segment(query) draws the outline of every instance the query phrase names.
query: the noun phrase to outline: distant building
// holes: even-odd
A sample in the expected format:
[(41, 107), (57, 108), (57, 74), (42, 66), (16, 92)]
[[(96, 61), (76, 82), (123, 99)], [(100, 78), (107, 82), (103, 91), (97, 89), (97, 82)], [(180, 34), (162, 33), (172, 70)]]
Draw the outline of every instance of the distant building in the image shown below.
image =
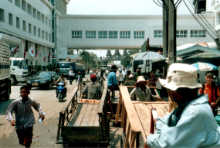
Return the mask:
[[(59, 19), (61, 28), (60, 29), (60, 35), (59, 33), (60, 40), (57, 41), (57, 58), (71, 57), (76, 49), (136, 49), (141, 47), (148, 37), (150, 46), (162, 47), (162, 36), (163, 32), (162, 27), (162, 16), (158, 15), (62, 15)], [(190, 15), (179, 15), (177, 18), (177, 46), (187, 43), (200, 42), (210, 42), (214, 40), (209, 37), (206, 30), (202, 28), (194, 18)], [(209, 23), (214, 25), (215, 22), (213, 13), (206, 16)]]

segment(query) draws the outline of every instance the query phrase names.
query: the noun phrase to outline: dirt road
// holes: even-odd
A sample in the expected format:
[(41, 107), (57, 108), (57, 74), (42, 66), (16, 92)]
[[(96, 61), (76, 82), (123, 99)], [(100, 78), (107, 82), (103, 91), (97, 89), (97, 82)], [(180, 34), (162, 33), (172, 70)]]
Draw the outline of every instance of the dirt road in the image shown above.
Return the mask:
[[(76, 83), (73, 83), (73, 85), (67, 85), (67, 94), (66, 101), (61, 103), (56, 99), (55, 92), (55, 87), (48, 90), (42, 90), (34, 88), (31, 90), (30, 97), (40, 103), (43, 109), (43, 110), (46, 114), (46, 120), (42, 123), (38, 123), (37, 118), (38, 120), (38, 114), (39, 113), (35, 112), (36, 123), (34, 127), (34, 134), (33, 139), (32, 148), (60, 148), (63, 146), (61, 145), (56, 144), (56, 137), (57, 127), (58, 123), (59, 113), (62, 109), (68, 103), (72, 96), (72, 92), (74, 88), (76, 85)], [(23, 147), (18, 144), (18, 141), (14, 127), (13, 128), (5, 118), (5, 112), (8, 105), (11, 101), (19, 97), (20, 86), (13, 86), (12, 89), (12, 93), (9, 101), (5, 102), (0, 102), (0, 148), (21, 148)]]

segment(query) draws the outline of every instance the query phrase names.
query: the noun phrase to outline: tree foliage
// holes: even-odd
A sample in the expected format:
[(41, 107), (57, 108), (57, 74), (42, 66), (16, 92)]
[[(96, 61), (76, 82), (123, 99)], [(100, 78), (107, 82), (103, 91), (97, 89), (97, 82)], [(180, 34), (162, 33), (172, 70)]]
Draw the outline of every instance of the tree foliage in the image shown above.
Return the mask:
[(112, 55), (110, 49), (108, 49), (107, 52), (106, 56), (108, 59), (112, 58)]
[(119, 60), (121, 56), (119, 50), (116, 49), (115, 51), (114, 58), (115, 56), (115, 60)]
[(82, 59), (83, 64), (85, 65), (86, 69), (90, 68), (98, 66), (97, 65), (97, 56), (94, 54), (90, 53), (86, 51), (82, 51), (80, 54), (80, 55)]

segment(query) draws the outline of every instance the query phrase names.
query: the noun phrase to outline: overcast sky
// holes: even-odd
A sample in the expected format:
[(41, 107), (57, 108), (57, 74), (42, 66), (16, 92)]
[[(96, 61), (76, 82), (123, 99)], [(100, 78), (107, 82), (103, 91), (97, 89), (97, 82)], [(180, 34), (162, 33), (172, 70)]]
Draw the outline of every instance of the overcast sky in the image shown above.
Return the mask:
[[(67, 7), (67, 13), (70, 14), (91, 14), (114, 15), (127, 15), (125, 14), (133, 15), (131, 14), (136, 15), (141, 14), (139, 15), (158, 14), (162, 14), (162, 8), (156, 5), (153, 1), (153, 0), (70, 0), (70, 1)], [(181, 2), (180, 6), (178, 9), (178, 14), (189, 14), (183, 2)], [(156, 1), (161, 1), (159, 0), (154, 0)]]

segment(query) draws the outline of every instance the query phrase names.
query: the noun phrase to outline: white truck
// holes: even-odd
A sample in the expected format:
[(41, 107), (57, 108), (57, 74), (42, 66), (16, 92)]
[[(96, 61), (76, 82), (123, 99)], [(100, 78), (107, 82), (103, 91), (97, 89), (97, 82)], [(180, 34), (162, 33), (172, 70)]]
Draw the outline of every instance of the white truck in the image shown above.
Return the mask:
[(9, 62), (10, 55), (10, 51), (9, 46), (5, 41), (5, 37), (6, 39), (7, 35), (0, 33), (0, 101), (4, 101), (9, 99), (11, 91), (11, 87), (10, 74), (10, 60)]
[(28, 75), (29, 75), (28, 66), (25, 59), (23, 58), (11, 57), (10, 60), (10, 69), (11, 83), (14, 84), (15, 84), (19, 82), (26, 82)]

